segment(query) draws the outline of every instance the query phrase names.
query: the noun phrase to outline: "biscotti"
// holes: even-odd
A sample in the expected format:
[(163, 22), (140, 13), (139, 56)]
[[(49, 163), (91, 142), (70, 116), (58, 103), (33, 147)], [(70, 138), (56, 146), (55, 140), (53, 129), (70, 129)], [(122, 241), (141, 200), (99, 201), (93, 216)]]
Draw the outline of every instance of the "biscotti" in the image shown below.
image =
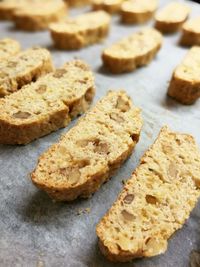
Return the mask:
[(13, 39), (7, 38), (5, 38), (0, 40), (0, 60), (4, 59), (8, 59), (9, 57), (14, 55), (18, 53), (20, 51), (21, 47), (18, 41), (17, 41)]
[(88, 66), (81, 61), (71, 61), (59, 69), (42, 77), (34, 83), (25, 86), (20, 90), (0, 100), (0, 144), (26, 144), (37, 138), (38, 138), (67, 125), (71, 120), (73, 118), (87, 110), (94, 96), (94, 80), (93, 75)]
[(180, 41), (181, 45), (189, 46), (198, 45), (200, 46), (200, 17), (196, 17), (196, 18), (191, 19), (184, 23), (182, 29), (182, 34), (181, 39)]
[(162, 36), (156, 29), (146, 28), (123, 39), (109, 47), (104, 50), (102, 57), (104, 65), (113, 73), (129, 72), (143, 65), (147, 65), (155, 56), (161, 47), (162, 43)]
[(190, 8), (186, 5), (182, 3), (177, 2), (173, 2), (169, 4), (161, 10), (155, 15), (155, 21), (156, 19), (155, 26), (156, 28), (163, 33), (172, 33), (178, 31), (187, 18), (190, 12)]
[(172, 97), (178, 101), (183, 104), (188, 104), (186, 105), (193, 104), (200, 96), (200, 47), (196, 46), (191, 48), (179, 66), (174, 70), (168, 90), (168, 95)]
[(21, 7), (16, 10), (15, 11), (13, 15), (13, 20), (15, 24), (16, 28), (27, 31), (36, 31), (43, 30), (48, 28), (50, 23), (62, 21), (66, 17), (67, 13), (67, 5), (61, 0), (47, 0), (43, 1), (38, 1), (25, 4)]
[(132, 23), (143, 23), (149, 20), (153, 17), (154, 13), (155, 12), (157, 8), (158, 2), (157, 0), (150, 0), (152, 1), (146, 0), (128, 0), (130, 1), (125, 1), (121, 6), (121, 19), (123, 23), (131, 24)]
[(79, 7), (83, 6), (88, 5), (90, 4), (92, 0), (65, 0), (66, 3), (71, 7)]
[(121, 4), (125, 1), (123, 0), (112, 0), (106, 1), (108, 0), (92, 0), (92, 6), (93, 10), (104, 10), (109, 13), (111, 14), (120, 12), (121, 6)]
[(185, 134), (171, 132), (167, 127), (163, 127), (157, 139), (151, 148), (145, 154), (141, 159), (140, 164), (126, 183), (124, 188), (115, 203), (98, 224), (96, 231), (99, 238), (99, 245), (102, 252), (109, 260), (114, 261), (126, 262), (139, 257), (151, 257), (163, 253), (167, 250), (168, 239), (173, 235), (176, 230), (180, 229), (188, 218), (197, 201), (200, 196), (200, 152), (192, 136)]
[(81, 15), (75, 18), (70, 19), (65, 22), (61, 23), (53, 23), (50, 27), (51, 36), (53, 40), (56, 47), (60, 49), (72, 50), (75, 49), (80, 49), (85, 46), (100, 42), (108, 35), (110, 23), (110, 16), (106, 12), (102, 11), (98, 11), (96, 12), (92, 12)]
[(36, 81), (39, 77), (53, 70), (53, 66), (50, 53), (45, 48), (34, 47), (27, 50), (21, 52), (14, 56), (10, 57), (6, 60), (0, 61), (0, 97), (10, 94), (20, 89), (24, 85), (28, 84), (32, 81)]
[(116, 169), (118, 169), (131, 153), (139, 139), (142, 122), (140, 110), (133, 105), (130, 99), (124, 91), (111, 91), (100, 101), (83, 117), (79, 120), (77, 124), (72, 128), (61, 138), (59, 142), (50, 147), (39, 159), (38, 164), (35, 170), (32, 174), (32, 180), (35, 185), (41, 189), (46, 191), (53, 199), (60, 201), (70, 201), (80, 197), (88, 197), (93, 193), (98, 190), (101, 185), (111, 177)]
[(13, 15), (14, 11), (21, 6), (24, 2), (24, 0), (2, 0), (4, 1), (0, 1), (0, 20), (11, 20)]

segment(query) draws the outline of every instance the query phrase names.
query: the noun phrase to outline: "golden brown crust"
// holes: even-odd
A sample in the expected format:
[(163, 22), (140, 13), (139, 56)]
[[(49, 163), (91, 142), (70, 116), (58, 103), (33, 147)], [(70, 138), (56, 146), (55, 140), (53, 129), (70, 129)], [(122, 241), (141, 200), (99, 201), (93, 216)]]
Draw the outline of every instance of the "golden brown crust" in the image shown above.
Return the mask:
[(192, 136), (186, 134), (182, 134), (171, 132), (167, 127), (163, 127), (156, 141), (144, 155), (141, 159), (140, 164), (126, 183), (124, 188), (111, 208), (101, 220), (97, 226), (96, 232), (99, 239), (99, 246), (102, 252), (109, 260), (123, 262), (129, 261), (135, 258), (144, 257), (151, 257), (165, 252), (167, 248), (168, 239), (173, 235), (175, 231), (181, 228), (200, 197), (200, 178), (199, 174), (200, 152)]
[(182, 29), (182, 34), (180, 42), (181, 45), (187, 46), (200, 45), (200, 17), (196, 17), (196, 18), (191, 19), (184, 23)]
[(72, 50), (73, 49), (80, 49), (85, 46), (100, 42), (108, 35), (110, 23), (110, 17), (106, 12), (102, 11), (98, 11), (96, 12), (92, 12), (81, 15), (76, 18), (67, 20), (66, 22), (52, 24), (50, 27), (51, 36), (53, 40), (56, 47), (60, 49)]
[(0, 61), (0, 97), (10, 94), (18, 90), (23, 86), (33, 81), (35, 81), (40, 77), (50, 72), (54, 69), (50, 53), (47, 49), (36, 47), (34, 47), (27, 50), (21, 52), (16, 55), (10, 57), (6, 60)]
[(90, 4), (92, 0), (63, 0), (71, 7), (79, 7), (83, 6), (88, 5)]
[(180, 29), (182, 25), (186, 20), (189, 15), (190, 11), (190, 8), (186, 5), (182, 3), (176, 2), (172, 2), (165, 7), (156, 14), (155, 17), (156, 22), (155, 23), (155, 28), (162, 32), (163, 33), (172, 33), (177, 31), (180, 30)]
[(25, 86), (17, 92), (0, 100), (0, 144), (26, 144), (38, 138), (67, 125), (72, 119), (87, 110), (94, 96), (94, 78), (88, 66), (81, 61), (72, 61), (64, 65), (63, 68), (57, 70), (42, 77), (36, 82)]
[(21, 48), (20, 43), (17, 41), (13, 39), (7, 38), (5, 38), (0, 40), (0, 60), (9, 58), (11, 56), (15, 55), (20, 52)]
[(42, 1), (34, 3), (29, 3), (20, 8), (19, 8), (14, 12), (13, 16), (13, 20), (15, 23), (16, 28), (27, 31), (35, 31), (44, 30), (48, 28), (51, 23), (62, 21), (66, 16), (67, 14), (67, 6), (63, 1), (59, 0), (60, 1), (48, 1), (42, 2)]
[(125, 1), (121, 6), (121, 18), (122, 22), (127, 24), (138, 23), (143, 23), (149, 20), (153, 17), (155, 10), (156, 12), (157, 6), (157, 0), (151, 0), (153, 1), (145, 0), (138, 0), (134, 1), (130, 0), (129, 1)]
[(112, 176), (114, 172), (118, 169), (131, 153), (133, 149), (138, 141), (142, 125), (142, 121), (139, 109), (133, 106), (129, 98), (124, 91), (111, 91), (102, 100), (83, 117), (78, 121), (77, 125), (72, 128), (61, 138), (59, 142), (51, 147), (39, 159), (38, 164), (31, 176), (34, 184), (41, 189), (46, 191), (51, 197), (59, 201), (70, 201), (80, 197), (88, 197), (93, 193), (98, 190), (101, 185)]
[(180, 103), (188, 105), (193, 104), (200, 96), (200, 79), (199, 75), (200, 69), (200, 48), (198, 47), (194, 47), (189, 50), (189, 51), (181, 63), (175, 70), (172, 76), (168, 90), (168, 95), (180, 102)]
[(132, 71), (138, 67), (148, 64), (153, 58), (160, 49), (162, 44), (162, 37), (160, 33), (154, 29), (148, 28), (140, 31), (126, 38), (125, 38), (108, 48), (103, 51), (102, 58), (104, 65), (113, 73), (119, 73), (128, 72)]
[(104, 0), (93, 0), (92, 2), (92, 6), (93, 10), (104, 10), (109, 13), (112, 14), (120, 12), (122, 3), (125, 1), (123, 0), (108, 0), (110, 1)]

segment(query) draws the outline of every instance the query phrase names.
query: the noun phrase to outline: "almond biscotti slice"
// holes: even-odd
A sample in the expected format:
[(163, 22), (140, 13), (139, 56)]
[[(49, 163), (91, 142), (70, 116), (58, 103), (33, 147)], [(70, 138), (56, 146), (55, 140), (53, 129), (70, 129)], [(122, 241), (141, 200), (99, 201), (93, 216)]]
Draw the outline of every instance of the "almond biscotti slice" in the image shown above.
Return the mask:
[(156, 29), (147, 28), (140, 31), (129, 36), (119, 41), (103, 51), (102, 57), (104, 65), (113, 73), (117, 73), (128, 72), (132, 71), (138, 67), (149, 64), (153, 58), (157, 53), (161, 47), (162, 43), (162, 36)]
[(123, 23), (131, 24), (134, 23), (143, 23), (149, 20), (153, 17), (154, 13), (156, 10), (158, 5), (158, 1), (156, 0), (150, 0), (152, 1), (146, 0), (129, 0), (122, 3), (121, 8), (121, 18)]
[(51, 36), (53, 40), (56, 47), (60, 49), (72, 50), (75, 49), (80, 49), (85, 46), (100, 42), (108, 35), (110, 23), (110, 16), (106, 12), (102, 11), (98, 11), (96, 12), (92, 12), (81, 15), (75, 18), (70, 19), (65, 22), (52, 24), (50, 27)]
[(190, 8), (189, 6), (182, 3), (177, 2), (173, 2), (169, 4), (161, 10), (155, 15), (155, 21), (156, 19), (155, 26), (156, 28), (163, 33), (172, 33), (178, 31), (181, 27), (188, 17), (190, 12)]
[(111, 14), (120, 12), (121, 7), (122, 3), (126, 0), (92, 0), (92, 6), (93, 10), (104, 10), (109, 13)]
[(94, 96), (94, 78), (92, 73), (89, 68), (84, 62), (76, 60), (67, 63), (61, 68), (42, 77), (34, 83), (25, 86), (20, 90), (0, 100), (0, 144), (26, 144), (37, 138), (38, 138), (67, 125), (71, 120), (73, 118), (87, 110)]
[(26, 0), (3, 0), (1, 1), (0, 2), (0, 20), (11, 20), (13, 15), (14, 11), (22, 5), (23, 5)]
[(182, 34), (181, 39), (180, 41), (181, 45), (189, 46), (198, 45), (200, 46), (200, 17), (195, 17), (197, 18), (193, 18), (184, 23), (182, 27)]
[(54, 70), (52, 62), (51, 55), (47, 49), (36, 47), (32, 48), (28, 49), (17, 54), (5, 60), (0, 61), (0, 97), (10, 94), (20, 89), (24, 85), (36, 80), (41, 76)]
[(11, 56), (15, 55), (20, 52), (21, 47), (19, 42), (13, 39), (7, 38), (5, 38), (0, 40), (0, 60), (9, 58)]
[(192, 136), (185, 134), (171, 132), (167, 127), (163, 127), (156, 141), (141, 159), (141, 162), (125, 185), (118, 198), (111, 208), (101, 220), (97, 226), (96, 232), (99, 239), (99, 245), (102, 252), (109, 260), (124, 262), (140, 257), (150, 257), (164, 253), (167, 249), (168, 239), (173, 235), (176, 230), (180, 229), (188, 218), (197, 201), (200, 196), (200, 152)]
[(38, 187), (45, 191), (53, 198), (59, 201), (70, 201), (80, 197), (88, 197), (93, 193), (99, 189), (99, 187), (113, 175), (114, 171), (118, 169), (131, 153), (133, 149), (138, 141), (142, 125), (142, 121), (139, 109), (134, 106), (129, 98), (124, 91), (111, 91), (100, 101), (83, 117), (79, 120), (77, 124), (64, 135), (59, 142), (49, 148), (39, 159), (38, 164), (31, 176), (34, 184)]
[(62, 21), (66, 16), (67, 14), (67, 4), (65, 3), (61, 0), (45, 0), (41, 1), (33, 1), (29, 3), (24, 4), (24, 5), (16, 10), (15, 11), (13, 15), (13, 20), (15, 23), (16, 28), (27, 31), (37, 31), (47, 29), (51, 23), (56, 22)]
[(183, 104), (189, 105), (194, 103), (200, 96), (200, 47), (196, 46), (197, 47), (192, 47), (186, 55), (182, 62), (180, 64), (174, 71), (171, 80), (168, 90), (168, 95), (172, 97), (178, 101)]

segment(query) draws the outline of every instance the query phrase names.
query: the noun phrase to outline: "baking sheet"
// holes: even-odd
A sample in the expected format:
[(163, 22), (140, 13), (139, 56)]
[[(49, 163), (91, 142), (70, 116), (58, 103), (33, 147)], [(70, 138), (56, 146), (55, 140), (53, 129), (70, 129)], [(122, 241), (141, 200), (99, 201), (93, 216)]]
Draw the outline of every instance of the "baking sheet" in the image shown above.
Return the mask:
[[(109, 36), (104, 43), (95, 45), (75, 52), (61, 52), (54, 49), (48, 32), (28, 33), (16, 31), (10, 22), (0, 23), (0, 38), (7, 36), (15, 38), (21, 42), (23, 48), (27, 48), (33, 45), (40, 45), (50, 49), (56, 66), (60, 66), (65, 62), (76, 57), (80, 58), (89, 63), (95, 73), (97, 90), (94, 103), (101, 97), (105, 95), (108, 89), (124, 88), (132, 98), (135, 104), (143, 109), (144, 125), (140, 141), (137, 145), (133, 154), (111, 180), (101, 187), (99, 191), (91, 198), (87, 200), (80, 200), (70, 203), (53, 203), (46, 194), (33, 186), (30, 180), (29, 174), (35, 166), (39, 155), (51, 145), (58, 140), (59, 136), (73, 126), (73, 122), (66, 128), (39, 139), (26, 146), (0, 146), (0, 266), (41, 267), (45, 266), (56, 267), (115, 267), (184, 267), (189, 266), (189, 258), (191, 251), (200, 250), (200, 201), (183, 228), (171, 238), (167, 252), (163, 255), (149, 259), (143, 259), (124, 264), (113, 264), (107, 261), (101, 254), (97, 245), (97, 238), (95, 234), (95, 227), (97, 223), (111, 205), (122, 188), (122, 180), (128, 178), (138, 163), (139, 159), (156, 137), (161, 127), (166, 124), (174, 130), (193, 134), (200, 146), (200, 100), (191, 106), (183, 106), (166, 97), (166, 92), (173, 69), (181, 60), (188, 50), (178, 46), (179, 34), (172, 35), (164, 37), (164, 46), (150, 65), (139, 69), (132, 73), (120, 75), (109, 75), (101, 66), (101, 60), (100, 56), (102, 49), (120, 38), (136, 31), (139, 27), (121, 25), (117, 16), (113, 18), (112, 28)], [(187, 1), (192, 8), (193, 15), (200, 15), (200, 5)], [(72, 15), (84, 12), (88, 9), (72, 10)], [(167, 4), (167, 0), (160, 0), (160, 6)]]

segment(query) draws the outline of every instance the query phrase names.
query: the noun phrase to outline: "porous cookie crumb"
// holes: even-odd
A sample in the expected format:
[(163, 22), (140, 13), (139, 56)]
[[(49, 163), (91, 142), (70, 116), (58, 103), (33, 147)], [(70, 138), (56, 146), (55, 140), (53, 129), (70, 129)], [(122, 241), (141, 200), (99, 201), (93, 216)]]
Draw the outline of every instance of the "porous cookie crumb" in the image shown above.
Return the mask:
[(20, 52), (21, 47), (18, 41), (17, 41), (13, 39), (7, 38), (5, 38), (0, 40), (0, 60), (9, 58), (11, 56), (15, 55)]
[(67, 14), (67, 5), (61, 0), (45, 0), (41, 1), (37, 1), (35, 2), (33, 1), (25, 4), (21, 7), (14, 11), (13, 18), (16, 28), (21, 29), (27, 31), (34, 31), (43, 30), (48, 28), (50, 23), (62, 21), (66, 16)]
[(143, 23), (149, 20), (153, 17), (154, 13), (156, 10), (158, 5), (158, 1), (156, 0), (150, 0), (152, 1), (146, 0), (127, 0), (129, 1), (124, 1), (121, 6), (121, 18), (123, 23), (131, 24), (134, 23)]
[(147, 65), (154, 57), (161, 47), (162, 43), (162, 36), (157, 30), (149, 28), (145, 28), (147, 29), (143, 29), (136, 33), (119, 41), (103, 51), (102, 57), (104, 64), (112, 73), (116, 73), (129, 72), (143, 65)]
[(158, 12), (155, 16), (155, 21), (156, 19), (155, 26), (156, 28), (163, 33), (172, 33), (178, 31), (186, 20), (190, 12), (190, 8), (189, 6), (179, 2), (172, 2)]
[(77, 124), (66, 133), (62, 137), (59, 142), (50, 147), (45, 153), (40, 156), (37, 167), (31, 175), (33, 183), (39, 188), (47, 192), (53, 198), (60, 201), (70, 201), (80, 197), (86, 198), (99, 189), (101, 185), (113, 175), (114, 171), (118, 169), (131, 153), (133, 149), (138, 141), (142, 125), (142, 120), (140, 114), (140, 110), (133, 105), (130, 99), (124, 91), (111, 91), (77, 122)]
[(0, 97), (8, 95), (18, 90), (23, 86), (33, 81), (35, 81), (41, 76), (50, 72), (54, 69), (49, 51), (43, 48), (34, 47), (27, 50), (21, 52), (16, 55), (10, 57), (6, 60), (0, 61)]
[(192, 47), (186, 55), (182, 62), (180, 64), (174, 71), (171, 80), (168, 90), (168, 95), (172, 97), (178, 101), (183, 104), (188, 104), (186, 105), (193, 104), (200, 96), (200, 74), (199, 76), (200, 70), (200, 47), (196, 46), (197, 47)]
[(94, 96), (94, 77), (88, 66), (83, 61), (72, 61), (67, 63), (61, 68), (40, 78), (38, 81), (25, 86), (20, 90), (0, 100), (0, 144), (26, 144), (37, 138), (38, 138), (67, 125), (71, 120), (73, 118), (87, 110)]
[(200, 45), (200, 17), (196, 17), (189, 20), (184, 23), (182, 29), (182, 34), (180, 42), (181, 45), (190, 46), (196, 45)]
[(176, 230), (180, 229), (188, 218), (197, 201), (200, 196), (200, 152), (192, 136), (185, 134), (171, 132), (167, 127), (163, 127), (156, 141), (141, 159), (140, 165), (136, 169), (120, 194), (118, 198), (111, 208), (101, 220), (97, 226), (97, 235), (99, 239), (99, 245), (102, 252), (109, 260), (114, 261), (126, 262), (139, 257), (151, 257), (165, 252), (167, 248), (168, 240)]
[(75, 49), (79, 49), (85, 46), (100, 42), (108, 35), (110, 23), (110, 16), (106, 12), (102, 11), (98, 11), (96, 12), (92, 12), (81, 15), (75, 18), (69, 19), (65, 22), (52, 24), (50, 27), (51, 36), (53, 40), (56, 47), (60, 49), (64, 49), (68, 50)]
[(104, 10), (109, 13), (111, 14), (120, 12), (121, 7), (122, 3), (126, 0), (92, 0), (92, 6), (93, 10)]

